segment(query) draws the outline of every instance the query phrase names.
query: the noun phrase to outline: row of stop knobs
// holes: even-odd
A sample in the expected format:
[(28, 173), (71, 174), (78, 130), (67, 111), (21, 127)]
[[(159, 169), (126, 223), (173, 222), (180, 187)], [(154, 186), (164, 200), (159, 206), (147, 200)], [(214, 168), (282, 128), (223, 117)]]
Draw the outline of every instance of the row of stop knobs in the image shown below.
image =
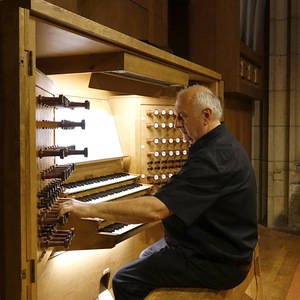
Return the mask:
[(74, 228), (72, 228), (68, 230), (61, 230), (57, 229), (55, 224), (50, 224), (48, 225), (43, 225), (40, 229), (39, 231), (40, 245), (42, 248), (57, 247), (69, 248), (71, 244), (72, 239), (74, 235)]
[(64, 198), (60, 198), (63, 194), (63, 190), (60, 179), (53, 180), (41, 190), (38, 194), (38, 198), (37, 207), (39, 210), (37, 217), (38, 229), (38, 235), (39, 239), (40, 247), (44, 248), (53, 247), (58, 247), (69, 248), (72, 239), (74, 235), (74, 229), (66, 230), (61, 230), (57, 229), (57, 225), (62, 225), (66, 223), (68, 218), (68, 213), (58, 217), (59, 204), (67, 200)]
[(157, 138), (147, 138), (146, 141), (149, 144), (153, 143), (156, 144), (178, 144), (183, 143), (183, 144), (187, 143), (187, 141), (183, 139), (178, 137), (174, 138), (171, 137), (167, 138), (163, 137), (161, 138), (155, 137)]
[(149, 151), (147, 154), (147, 156), (161, 157), (165, 157), (167, 156), (171, 157), (176, 156), (186, 156), (188, 155), (188, 151), (185, 149), (181, 150), (169, 150), (153, 151)]
[(173, 116), (174, 114), (174, 113), (173, 109), (167, 109), (169, 110), (163, 109), (160, 110), (158, 109), (157, 108), (152, 110), (147, 110), (146, 113), (148, 116), (166, 117)]

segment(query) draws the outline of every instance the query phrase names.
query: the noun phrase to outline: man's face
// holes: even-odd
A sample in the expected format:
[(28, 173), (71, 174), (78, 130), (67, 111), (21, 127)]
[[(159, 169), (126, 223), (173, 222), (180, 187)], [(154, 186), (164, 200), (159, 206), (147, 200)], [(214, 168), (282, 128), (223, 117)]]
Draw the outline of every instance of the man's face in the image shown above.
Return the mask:
[(194, 102), (195, 101), (189, 101), (187, 95), (183, 94), (176, 101), (174, 108), (175, 122), (175, 128), (180, 129), (184, 139), (188, 141), (192, 144), (206, 133), (206, 129), (204, 124), (205, 120), (204, 112), (198, 111)]

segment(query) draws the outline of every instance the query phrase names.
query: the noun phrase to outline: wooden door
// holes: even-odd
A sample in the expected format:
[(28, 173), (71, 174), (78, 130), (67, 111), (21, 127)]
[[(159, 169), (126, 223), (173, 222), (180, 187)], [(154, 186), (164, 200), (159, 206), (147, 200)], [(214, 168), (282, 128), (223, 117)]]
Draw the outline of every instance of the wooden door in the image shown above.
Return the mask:
[(225, 98), (224, 115), (224, 119), (227, 129), (239, 140), (246, 150), (251, 159), (252, 135), (252, 101), (250, 100), (241, 99)]
[(32, 100), (36, 101), (33, 97), (34, 78), (32, 74), (34, 49), (32, 44), (35, 40), (30, 28), (29, 10), (20, 7), (16, 1), (0, 1), (0, 19), (2, 32), (1, 37), (1, 107), (0, 113), (1, 127), (0, 137), (1, 141), (1, 179), (2, 185), (0, 197), (0, 233), (2, 240), (0, 244), (1, 252), (2, 279), (0, 285), (0, 298), (18, 300), (35, 299), (34, 276), (36, 237), (35, 231), (36, 221), (36, 215), (35, 206), (30, 202), (35, 201), (36, 190), (32, 180), (35, 169), (33, 145), (35, 136), (31, 122), (32, 118)]

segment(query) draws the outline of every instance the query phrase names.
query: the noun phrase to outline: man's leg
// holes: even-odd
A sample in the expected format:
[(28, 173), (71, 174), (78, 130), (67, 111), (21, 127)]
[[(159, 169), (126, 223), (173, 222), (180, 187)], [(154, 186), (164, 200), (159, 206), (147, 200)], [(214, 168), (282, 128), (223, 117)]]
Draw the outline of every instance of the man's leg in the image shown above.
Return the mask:
[(116, 300), (142, 300), (154, 289), (160, 287), (204, 287), (216, 289), (227, 289), (239, 284), (246, 276), (246, 272), (245, 274), (239, 271), (234, 267), (227, 264), (213, 262), (205, 260), (201, 261), (197, 260), (197, 265), (192, 263), (189, 256), (183, 253), (179, 248), (166, 247), (146, 258), (140, 258), (125, 266), (117, 271), (113, 279), (113, 289)]
[(158, 241), (141, 252), (140, 256), (138, 257), (143, 258), (144, 258), (149, 256), (157, 252), (158, 252), (167, 246), (166, 242), (164, 238), (163, 238)]
[(173, 280), (183, 272), (186, 264), (184, 256), (176, 249), (168, 248), (167, 247), (145, 258), (140, 258), (119, 269), (114, 276), (113, 281), (113, 287), (114, 295), (116, 300), (141, 300), (145, 298), (151, 290), (158, 286), (165, 286), (164, 281), (172, 281), (172, 277), (174, 276)]

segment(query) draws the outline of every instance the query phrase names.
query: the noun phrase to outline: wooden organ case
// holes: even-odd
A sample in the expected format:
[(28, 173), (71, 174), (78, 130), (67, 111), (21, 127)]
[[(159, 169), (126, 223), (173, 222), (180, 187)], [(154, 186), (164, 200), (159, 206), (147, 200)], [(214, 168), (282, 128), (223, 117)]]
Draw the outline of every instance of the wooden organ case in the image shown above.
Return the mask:
[[(29, 168), (24, 168), (24, 201), (25, 209), (21, 210), (23, 229), (22, 253), (15, 252), (22, 257), (21, 284), (15, 282), (22, 299), (54, 300), (61, 299), (94, 300), (103, 289), (111, 287), (111, 278), (117, 269), (136, 258), (143, 249), (163, 236), (160, 223), (131, 225), (107, 234), (107, 226), (111, 225), (110, 220), (80, 219), (72, 215), (57, 218), (57, 206), (64, 197), (74, 196), (78, 198), (96, 197), (97, 201), (117, 201), (121, 198), (132, 197), (154, 192), (161, 186), (180, 168), (188, 153), (188, 145), (174, 127), (173, 105), (176, 93), (180, 88), (194, 82), (205, 84), (223, 99), (223, 86), (220, 74), (170, 54), (41, 0), (33, 0), (30, 9), (20, 8), (20, 28), (22, 40), (19, 52), (28, 68), (22, 70), (21, 88), (20, 103), (29, 103), (24, 109), (26, 121), (20, 132), (22, 141), (28, 143), (25, 162)], [(113, 189), (118, 189), (121, 194), (106, 196)], [(123, 73), (129, 73), (130, 77), (124, 78)], [(88, 183), (93, 188), (85, 188)]]

